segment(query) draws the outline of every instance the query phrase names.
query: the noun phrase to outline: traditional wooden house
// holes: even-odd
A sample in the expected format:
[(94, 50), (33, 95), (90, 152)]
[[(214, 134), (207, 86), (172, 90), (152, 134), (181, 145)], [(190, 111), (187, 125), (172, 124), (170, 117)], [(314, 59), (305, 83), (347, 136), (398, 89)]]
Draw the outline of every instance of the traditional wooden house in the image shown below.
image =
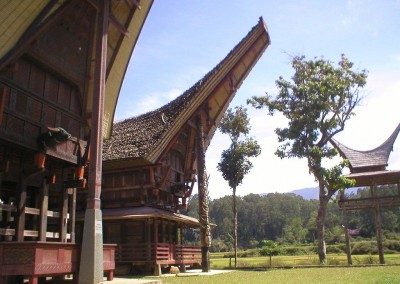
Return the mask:
[[(346, 211), (351, 210), (356, 210), (371, 209), (374, 217), (377, 243), (379, 257), (381, 265), (385, 263), (383, 249), (380, 212), (380, 208), (389, 207), (396, 207), (400, 206), (400, 170), (387, 170), (388, 162), (390, 154), (393, 149), (394, 143), (400, 131), (400, 123), (389, 138), (379, 146), (371, 150), (365, 151), (354, 150), (333, 139), (331, 141), (332, 144), (338, 151), (343, 158), (348, 160), (350, 165), (350, 173), (346, 177), (355, 180), (355, 186), (362, 187), (370, 187), (370, 197), (358, 199), (350, 198), (346, 198), (342, 191), (339, 200), (339, 206), (343, 213), (348, 259), (348, 263), (352, 265), (349, 237), (349, 232), (346, 219)], [(398, 195), (386, 196), (378, 195), (377, 189), (379, 185), (388, 185), (396, 183), (399, 190)]]
[[(20, 283), (25, 275), (29, 277), (29, 283), (37, 283), (38, 277), (65, 274), (78, 274), (80, 258), (80, 248), (75, 241), (75, 212), (77, 188), (86, 187), (83, 169), (88, 161), (89, 137), (93, 125), (104, 124), (105, 136), (109, 136), (117, 99), (127, 65), (139, 34), (153, 1), (79, 0), (36, 0), (32, 1), (2, 1), (0, 7), (0, 200), (0, 283), (4, 283), (9, 275), (9, 283)], [(104, 251), (104, 270), (112, 272), (114, 265), (112, 248)], [(96, 105), (105, 103), (104, 111)], [(98, 121), (103, 116), (105, 121)], [(99, 97), (99, 92), (105, 96)]]
[[(200, 247), (186, 246), (181, 232), (186, 227), (195, 228), (201, 227), (201, 221), (180, 214), (179, 210), (184, 209), (196, 181), (198, 153), (196, 149), (199, 145), (196, 133), (201, 125), (205, 148), (209, 145), (218, 124), (237, 90), (270, 43), (269, 34), (261, 17), (259, 22), (221, 62), (192, 87), (172, 102), (154, 111), (113, 124), (112, 138), (104, 142), (103, 153), (102, 193), (101, 199), (103, 218), (104, 243), (117, 243), (116, 262), (154, 267), (155, 274), (160, 274), (160, 265), (183, 265), (200, 263), (201, 257)], [(78, 209), (85, 209), (85, 195), (83, 191), (78, 197)]]

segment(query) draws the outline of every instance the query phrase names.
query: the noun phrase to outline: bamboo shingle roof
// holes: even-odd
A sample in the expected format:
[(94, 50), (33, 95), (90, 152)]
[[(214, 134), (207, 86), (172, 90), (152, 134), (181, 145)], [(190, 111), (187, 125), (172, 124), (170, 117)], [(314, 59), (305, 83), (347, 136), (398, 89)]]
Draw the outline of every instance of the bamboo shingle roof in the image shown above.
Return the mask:
[(394, 144), (400, 130), (400, 123), (389, 138), (379, 146), (371, 150), (365, 151), (360, 151), (352, 149), (342, 144), (336, 140), (332, 139), (331, 141), (334, 146), (339, 152), (342, 157), (349, 160), (351, 173), (371, 172), (384, 170), (388, 164), (388, 160)]
[(104, 141), (103, 152), (103, 162), (116, 161), (120, 163), (124, 160), (141, 159), (150, 163), (155, 163), (184, 125), (207, 103), (210, 109), (209, 114), (214, 125), (207, 130), (206, 147), (209, 143), (223, 114), (234, 96), (237, 90), (270, 43), (269, 35), (264, 21), (260, 18), (259, 22), (250, 31), (229, 53), (225, 58), (193, 86), (176, 99), (156, 110), (138, 116), (114, 123), (111, 139)]

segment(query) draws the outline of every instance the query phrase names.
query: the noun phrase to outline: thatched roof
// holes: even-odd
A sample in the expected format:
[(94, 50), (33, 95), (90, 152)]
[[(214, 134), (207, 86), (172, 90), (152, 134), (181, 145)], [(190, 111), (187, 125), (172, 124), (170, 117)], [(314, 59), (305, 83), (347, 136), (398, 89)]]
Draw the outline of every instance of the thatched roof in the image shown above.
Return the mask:
[(120, 161), (126, 159), (144, 159), (154, 164), (171, 141), (194, 114), (207, 102), (211, 105), (210, 115), (215, 125), (208, 130), (206, 145), (208, 145), (219, 121), (241, 84), (260, 57), (270, 42), (269, 36), (264, 22), (261, 17), (258, 23), (221, 62), (193, 86), (177, 98), (161, 108), (142, 115), (124, 120), (114, 124), (111, 139), (104, 141), (103, 154), (103, 161)]
[(384, 170), (388, 164), (389, 155), (393, 148), (393, 145), (397, 137), (400, 130), (400, 123), (395, 130), (387, 140), (378, 147), (374, 149), (366, 151), (360, 151), (352, 149), (348, 147), (333, 139), (331, 141), (334, 146), (339, 152), (343, 158), (348, 159), (350, 163), (350, 169), (352, 173), (366, 172), (369, 171)]

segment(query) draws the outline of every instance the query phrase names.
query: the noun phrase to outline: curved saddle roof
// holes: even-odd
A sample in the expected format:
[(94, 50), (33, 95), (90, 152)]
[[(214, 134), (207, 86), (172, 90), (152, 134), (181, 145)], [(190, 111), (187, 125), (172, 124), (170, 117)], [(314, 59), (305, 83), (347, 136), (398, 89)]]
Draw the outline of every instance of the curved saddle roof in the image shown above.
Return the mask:
[(258, 23), (230, 52), (222, 61), (194, 85), (180, 96), (166, 105), (156, 110), (114, 124), (111, 139), (104, 141), (103, 152), (103, 161), (113, 161), (127, 159), (143, 159), (142, 163), (156, 163), (159, 158), (171, 142), (194, 115), (203, 109), (207, 108), (210, 121), (214, 124), (206, 130), (206, 146), (209, 144), (219, 122), (237, 90), (270, 43), (269, 35), (264, 22), (261, 17)]
[(391, 135), (386, 141), (376, 148), (371, 150), (365, 151), (360, 151), (352, 149), (342, 144), (335, 139), (331, 139), (331, 142), (333, 145), (339, 152), (342, 157), (349, 160), (350, 164), (350, 169), (352, 173), (359, 172), (366, 172), (371, 171), (384, 170), (388, 164), (389, 155), (393, 148), (393, 145), (397, 137), (400, 130), (400, 123)]

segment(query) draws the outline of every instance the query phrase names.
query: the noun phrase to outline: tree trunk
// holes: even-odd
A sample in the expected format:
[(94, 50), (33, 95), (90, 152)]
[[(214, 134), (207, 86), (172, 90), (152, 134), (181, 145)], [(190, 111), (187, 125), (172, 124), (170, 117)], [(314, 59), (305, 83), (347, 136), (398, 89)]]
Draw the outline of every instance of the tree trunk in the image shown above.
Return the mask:
[(233, 190), (233, 205), (234, 223), (234, 257), (235, 259), (234, 264), (235, 270), (237, 267), (237, 253), (238, 235), (238, 230), (237, 213), (236, 194), (236, 187), (234, 187)]
[(324, 195), (324, 187), (320, 185), (319, 192), (319, 207), (317, 216), (316, 221), (317, 229), (318, 251), (319, 258), (320, 264), (322, 264), (326, 263), (327, 259), (326, 254), (325, 231), (325, 225), (327, 206), (329, 199), (329, 197)]

